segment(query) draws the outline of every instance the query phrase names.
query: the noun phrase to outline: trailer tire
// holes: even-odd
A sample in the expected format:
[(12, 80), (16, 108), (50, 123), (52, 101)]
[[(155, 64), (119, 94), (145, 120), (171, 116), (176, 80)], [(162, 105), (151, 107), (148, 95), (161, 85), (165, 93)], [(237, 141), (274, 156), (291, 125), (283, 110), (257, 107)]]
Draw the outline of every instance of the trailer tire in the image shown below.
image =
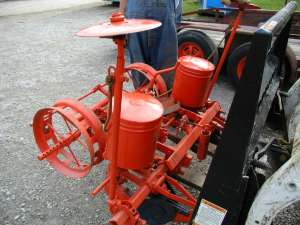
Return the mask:
[(230, 55), (227, 62), (227, 76), (228, 74), (236, 87), (240, 79), (246, 62), (246, 58), (250, 50), (250, 44), (251, 43), (247, 42), (243, 44), (234, 49)]
[(288, 45), (285, 54), (285, 72), (290, 75), (286, 76), (286, 80), (284, 82), (285, 86), (286, 87), (283, 87), (288, 89), (297, 81), (298, 77), (297, 72), (298, 64), (295, 53), (294, 52)]
[[(208, 58), (213, 52), (217, 48), (216, 46), (210, 37), (202, 32), (197, 30), (183, 30), (178, 33), (178, 57), (180, 57), (186, 55), (190, 55), (202, 58)], [(214, 55), (211, 59), (210, 61), (214, 64), (216, 65), (218, 63), (219, 57), (218, 51), (216, 51)]]
[(119, 7), (120, 3), (120, 2), (113, 1), (112, 4), (113, 7)]
[[(227, 73), (231, 78), (236, 87), (242, 75), (246, 61), (247, 56), (250, 50), (250, 44), (251, 43), (247, 42), (234, 49), (233, 51), (230, 55), (227, 62)], [(284, 82), (284, 88), (289, 88), (297, 79), (297, 62), (296, 57), (292, 49), (288, 46), (287, 46), (284, 63), (284, 72), (288, 74)]]

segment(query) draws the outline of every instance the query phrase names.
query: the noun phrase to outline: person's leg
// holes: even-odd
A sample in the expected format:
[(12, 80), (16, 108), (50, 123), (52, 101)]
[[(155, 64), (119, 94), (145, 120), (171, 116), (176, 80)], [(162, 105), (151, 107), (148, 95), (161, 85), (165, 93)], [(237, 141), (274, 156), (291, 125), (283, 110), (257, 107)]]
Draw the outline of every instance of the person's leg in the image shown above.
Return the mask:
[(176, 16), (175, 20), (177, 25), (181, 23), (182, 17), (182, 1), (184, 0), (176, 0), (178, 4), (176, 6)]
[[(140, 62), (144, 63), (149, 64), (149, 55), (146, 49), (147, 49), (146, 42), (147, 44), (147, 35), (146, 31), (141, 33), (137, 33), (128, 35), (127, 38), (127, 45), (129, 53), (130, 59), (130, 63)], [(147, 83), (146, 79), (144, 75), (136, 71), (132, 71), (131, 73), (134, 86), (136, 88)]]
[[(154, 68), (158, 70), (163, 69), (174, 66), (177, 60), (177, 34), (175, 20), (175, 4), (174, 0), (157, 0), (154, 2), (161, 2), (162, 4), (152, 8), (156, 10), (151, 11), (151, 18), (158, 20), (162, 22), (162, 26), (160, 28), (150, 31), (149, 32), (148, 41), (151, 53), (150, 52), (151, 60), (151, 64)], [(172, 88), (174, 77), (174, 73), (169, 73), (162, 76), (166, 82), (168, 89)]]
[[(148, 64), (150, 64), (149, 60), (149, 56), (147, 42), (147, 32), (139, 32), (141, 33), (136, 33), (127, 35), (127, 46), (129, 53), (130, 59), (130, 63), (140, 62)], [(131, 19), (143, 19), (146, 17), (145, 4), (147, 0), (128, 0), (126, 14), (126, 18)], [(133, 70), (132, 75), (133, 83), (135, 88), (136, 88), (145, 83), (146, 79), (144, 75)]]
[[(131, 63), (138, 62), (143, 62), (153, 67), (158, 70), (173, 66), (174, 66), (177, 60), (177, 35), (175, 21), (175, 4), (174, 0), (128, 0), (126, 18), (139, 18), (154, 19), (162, 22), (162, 26), (156, 29), (135, 34), (128, 35), (128, 47), (130, 54), (130, 59)], [(133, 72), (135, 88), (136, 87), (144, 83), (145, 77), (141, 74)], [(166, 82), (169, 89), (172, 87), (174, 74), (170, 73), (163, 76), (163, 77)]]

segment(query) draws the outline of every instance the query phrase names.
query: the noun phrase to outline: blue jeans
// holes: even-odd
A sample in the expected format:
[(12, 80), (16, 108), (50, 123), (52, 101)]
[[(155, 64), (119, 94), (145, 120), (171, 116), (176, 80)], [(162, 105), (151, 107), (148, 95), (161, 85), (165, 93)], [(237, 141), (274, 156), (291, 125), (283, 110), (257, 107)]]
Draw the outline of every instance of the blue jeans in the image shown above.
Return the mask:
[[(151, 19), (157, 20), (163, 23), (161, 27), (148, 31), (128, 35), (128, 47), (131, 63), (138, 62), (142, 62), (147, 64), (158, 70), (173, 66), (176, 64), (177, 58), (177, 36), (175, 18), (175, 0), (128, 0), (127, 6), (126, 17), (128, 18)], [(135, 72), (133, 75), (133, 80), (135, 88), (145, 82), (145, 77), (141, 74)], [(174, 76), (173, 72), (162, 76), (166, 82), (168, 88), (172, 87)]]
[(175, 0), (177, 8), (176, 9), (176, 24), (180, 24), (182, 17), (182, 9), (183, 5), (182, 7), (183, 0)]

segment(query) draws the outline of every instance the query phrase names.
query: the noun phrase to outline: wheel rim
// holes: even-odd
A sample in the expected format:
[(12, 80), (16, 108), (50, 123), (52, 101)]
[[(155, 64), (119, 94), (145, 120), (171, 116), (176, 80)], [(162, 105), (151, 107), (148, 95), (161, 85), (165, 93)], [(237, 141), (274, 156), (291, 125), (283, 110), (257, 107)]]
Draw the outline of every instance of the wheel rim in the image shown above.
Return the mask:
[[(94, 165), (102, 161), (103, 160), (102, 156), (106, 145), (106, 135), (102, 129), (102, 125), (96, 116), (91, 111), (91, 110), (75, 100), (69, 99), (62, 99), (64, 100), (57, 101), (53, 107), (42, 109), (38, 111), (33, 120), (33, 129), (36, 142), (41, 152), (41, 160), (45, 159), (60, 173), (68, 177), (77, 178), (81, 178), (86, 176)], [(55, 150), (48, 154), (50, 149)], [(44, 158), (43, 153), (48, 155)]]
[(185, 42), (179, 46), (179, 51), (178, 49), (179, 55), (179, 57), (189, 55), (197, 57), (204, 58), (204, 52), (200, 46), (193, 42)]
[(236, 73), (237, 71), (237, 76), (239, 80), (240, 80), (245, 67), (246, 61), (246, 59), (248, 58), (244, 57), (238, 62), (237, 69)]

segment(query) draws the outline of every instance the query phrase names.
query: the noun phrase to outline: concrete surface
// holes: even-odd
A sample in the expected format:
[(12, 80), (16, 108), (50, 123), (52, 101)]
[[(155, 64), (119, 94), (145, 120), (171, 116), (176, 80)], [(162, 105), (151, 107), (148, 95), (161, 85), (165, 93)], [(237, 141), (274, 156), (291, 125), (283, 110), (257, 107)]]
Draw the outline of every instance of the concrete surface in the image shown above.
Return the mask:
[(75, 11), (71, 10), (22, 16), (6, 17), (0, 18), (0, 29), (1, 33), (0, 46), (0, 139), (0, 225), (17, 225), (21, 224), (32, 225), (67, 225), (106, 224), (109, 216), (105, 206), (105, 196), (101, 195), (95, 199), (90, 198), (89, 192), (103, 180), (105, 174), (104, 165), (94, 169), (86, 179), (80, 180), (67, 179), (60, 175), (49, 166), (47, 162), (39, 162), (36, 158), (38, 151), (33, 139), (31, 126), (29, 126), (36, 111), (40, 108), (50, 106), (58, 99), (79, 96), (104, 79), (104, 74), (108, 65), (114, 62), (114, 46), (111, 40), (87, 39), (75, 37), (74, 34), (82, 28), (94, 24), (106, 18), (115, 9), (108, 7), (98, 7)]
[[(81, 180), (68, 179), (60, 175), (49, 166), (47, 162), (41, 162), (37, 160), (38, 150), (34, 141), (30, 124), (35, 113), (38, 109), (50, 106), (58, 99), (80, 96), (104, 79), (107, 66), (115, 62), (115, 48), (111, 40), (105, 39), (75, 37), (74, 34), (82, 28), (87, 27), (107, 18), (116, 9), (101, 5), (81, 9), (71, 9), (24, 15), (0, 17), (0, 30), (1, 34), (0, 43), (0, 149), (1, 153), (0, 162), (0, 225), (88, 225), (105, 225), (110, 217), (106, 207), (106, 198), (102, 193), (93, 200), (89, 194), (105, 177), (105, 162), (95, 168), (88, 176)], [(233, 94), (232, 86), (228, 79), (223, 77), (214, 91), (212, 98), (221, 101), (224, 108), (228, 110)], [(205, 174), (204, 165), (192, 166), (196, 173)]]
[(11, 1), (0, 1), (0, 17), (3, 16), (8, 16), (26, 14), (36, 13), (54, 10), (58, 10), (77, 7), (83, 8), (84, 7), (89, 7), (92, 5), (96, 5), (102, 2), (102, 0), (50, 0), (52, 1), (46, 0), (23, 0), (19, 1), (17, 0), (13, 0)]

